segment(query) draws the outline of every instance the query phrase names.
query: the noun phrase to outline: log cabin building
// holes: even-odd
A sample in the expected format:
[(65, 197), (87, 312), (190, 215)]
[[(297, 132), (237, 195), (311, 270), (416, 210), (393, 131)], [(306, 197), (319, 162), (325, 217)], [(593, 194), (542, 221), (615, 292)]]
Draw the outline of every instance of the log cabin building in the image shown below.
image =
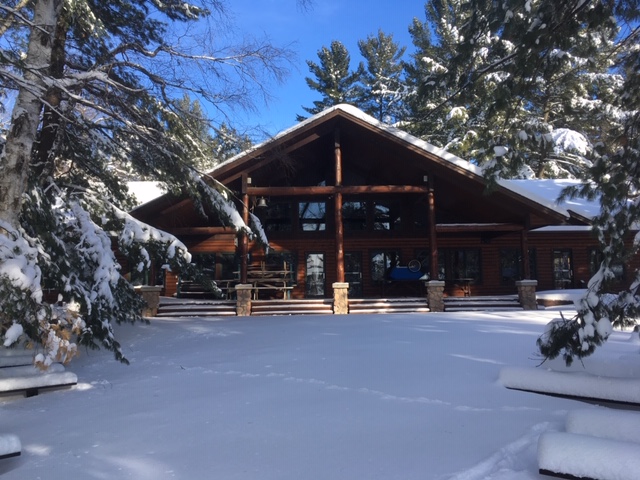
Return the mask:
[[(348, 298), (425, 296), (425, 281), (438, 280), (445, 296), (516, 294), (516, 281), (534, 279), (539, 290), (582, 288), (599, 265), (599, 250), (589, 226), (589, 212), (574, 205), (557, 205), (558, 181), (501, 181), (489, 191), (480, 167), (370, 117), (351, 105), (338, 105), (308, 119), (269, 140), (217, 166), (209, 175), (235, 192), (238, 210), (247, 221), (251, 212), (260, 219), (269, 241), (268, 249), (256, 241), (238, 238), (232, 229), (199, 217), (191, 201), (166, 194), (142, 205), (131, 212), (136, 218), (178, 236), (190, 249), (195, 261), (207, 267), (220, 286), (232, 292), (234, 284), (253, 284), (255, 297), (332, 298), (335, 285), (348, 285)], [(190, 290), (177, 273), (167, 273), (162, 280), (165, 295), (188, 295)], [(620, 267), (619, 282), (625, 282), (625, 267)]]

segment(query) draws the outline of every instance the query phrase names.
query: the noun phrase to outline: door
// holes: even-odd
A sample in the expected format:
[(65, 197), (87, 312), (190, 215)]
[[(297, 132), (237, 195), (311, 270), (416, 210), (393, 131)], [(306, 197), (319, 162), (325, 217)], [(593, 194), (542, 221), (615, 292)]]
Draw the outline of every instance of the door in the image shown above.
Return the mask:
[(305, 297), (324, 297), (325, 293), (325, 272), (324, 253), (308, 253), (306, 256), (306, 280)]
[(557, 289), (564, 289), (573, 288), (572, 249), (558, 249), (553, 251), (553, 265), (554, 287)]
[(348, 294), (350, 298), (362, 298), (362, 252), (346, 252), (344, 257), (345, 271), (345, 280), (349, 285), (349, 290)]

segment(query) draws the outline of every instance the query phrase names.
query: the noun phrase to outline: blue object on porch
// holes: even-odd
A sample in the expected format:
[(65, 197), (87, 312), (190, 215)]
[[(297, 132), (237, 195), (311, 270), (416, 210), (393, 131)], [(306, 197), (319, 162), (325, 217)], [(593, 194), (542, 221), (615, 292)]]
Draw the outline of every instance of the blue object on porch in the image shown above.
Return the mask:
[(395, 281), (412, 281), (419, 280), (424, 274), (420, 270), (412, 271), (409, 267), (405, 266), (397, 266), (392, 268), (389, 275), (390, 280)]

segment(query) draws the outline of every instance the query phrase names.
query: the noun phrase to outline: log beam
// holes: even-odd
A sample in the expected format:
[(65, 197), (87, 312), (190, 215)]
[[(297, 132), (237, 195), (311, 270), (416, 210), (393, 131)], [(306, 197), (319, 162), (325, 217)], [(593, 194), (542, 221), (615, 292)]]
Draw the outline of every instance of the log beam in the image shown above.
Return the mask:
[(254, 196), (328, 196), (340, 193), (344, 195), (369, 194), (417, 193), (424, 194), (428, 192), (427, 186), (401, 185), (341, 186), (318, 186), (296, 187), (248, 187), (248, 195)]

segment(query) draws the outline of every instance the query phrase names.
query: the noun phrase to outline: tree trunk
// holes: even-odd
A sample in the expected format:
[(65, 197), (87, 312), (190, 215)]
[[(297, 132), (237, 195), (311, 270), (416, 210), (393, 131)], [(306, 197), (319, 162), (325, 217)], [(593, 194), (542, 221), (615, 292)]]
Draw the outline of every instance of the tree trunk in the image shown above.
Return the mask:
[(61, 12), (62, 0), (36, 0), (34, 7), (34, 22), (29, 39), (24, 77), (24, 84), (19, 90), (13, 112), (4, 150), (0, 156), (0, 220), (17, 227), (23, 195), (26, 189), (32, 150), (36, 138), (42, 110), (42, 98), (47, 90), (42, 77), (49, 75), (54, 31)]

